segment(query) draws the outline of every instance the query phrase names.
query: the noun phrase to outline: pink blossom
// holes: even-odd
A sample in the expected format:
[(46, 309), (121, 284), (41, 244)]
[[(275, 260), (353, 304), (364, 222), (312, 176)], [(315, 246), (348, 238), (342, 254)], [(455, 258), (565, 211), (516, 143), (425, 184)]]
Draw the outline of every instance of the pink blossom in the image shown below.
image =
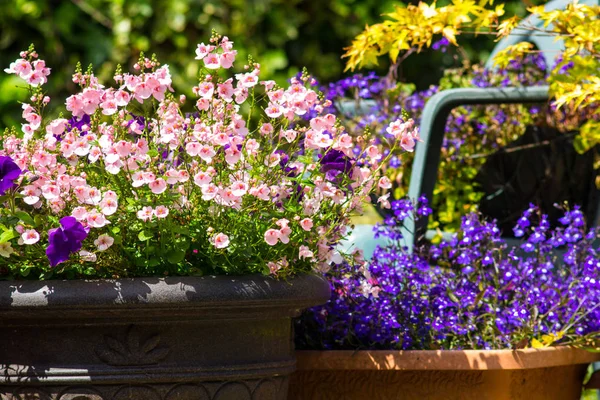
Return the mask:
[(62, 135), (64, 132), (68, 121), (63, 118), (59, 118), (61, 119), (56, 119), (50, 122), (46, 127), (46, 132), (51, 135), (58, 136)]
[(204, 58), (203, 59), (205, 67), (209, 69), (218, 69), (220, 66), (220, 60), (218, 54), (214, 53), (210, 53)]
[(151, 188), (152, 193), (156, 194), (160, 194), (164, 192), (167, 188), (167, 184), (162, 178), (158, 178), (149, 184), (150, 190)]
[(230, 165), (234, 165), (239, 161), (241, 157), (241, 153), (238, 149), (233, 147), (230, 147), (226, 149), (225, 154), (225, 158), (226, 162)]
[(201, 186), (202, 195), (202, 199), (206, 201), (209, 201), (213, 199), (217, 196), (218, 192), (218, 187), (213, 184), (209, 184)]
[(95, 228), (101, 228), (110, 223), (105, 217), (104, 214), (100, 213), (96, 211), (93, 211), (87, 214), (86, 220), (89, 226)]
[(23, 200), (26, 204), (31, 205), (35, 204), (40, 200), (39, 196), (41, 195), (41, 190), (37, 187), (33, 185), (26, 185), (20, 193), (24, 196)]
[(283, 111), (281, 107), (279, 105), (275, 104), (269, 104), (269, 106), (265, 109), (265, 113), (268, 117), (272, 118), (276, 118), (282, 115)]
[(311, 230), (313, 226), (313, 222), (311, 218), (305, 218), (300, 221), (300, 225), (304, 231), (309, 231)]
[(210, 45), (206, 45), (203, 43), (197, 45), (196, 54), (196, 60), (200, 60), (207, 56), (214, 48), (215, 47)]
[(388, 193), (384, 195), (379, 197), (377, 201), (381, 206), (382, 208), (389, 209), (391, 208), (391, 203), (390, 205), (389, 199), (390, 193)]
[(199, 154), (202, 147), (200, 143), (196, 142), (189, 142), (191, 143), (187, 143), (185, 148), (188, 155), (192, 156), (193, 157), (197, 156)]
[(114, 242), (114, 238), (108, 235), (104, 234), (102, 234), (94, 241), (94, 245), (98, 248), (98, 251), (104, 251), (111, 247), (112, 246)]
[(218, 85), (217, 94), (218, 92), (219, 97), (227, 102), (231, 102), (235, 91), (234, 90), (232, 83), (232, 79), (231, 78)]
[(153, 218), (154, 214), (154, 210), (150, 206), (146, 206), (137, 212), (137, 216), (140, 220), (145, 221), (149, 221)]
[(314, 257), (314, 255), (313, 253), (307, 246), (303, 245), (299, 247), (299, 258), (302, 259), (308, 258), (310, 259)]
[(204, 145), (200, 150), (199, 155), (201, 159), (208, 163), (212, 162), (212, 158), (216, 155), (216, 153), (213, 147), (206, 145)]
[(260, 130), (261, 135), (265, 136), (271, 134), (274, 130), (273, 126), (269, 123), (266, 123), (261, 126), (259, 132)]
[(124, 90), (118, 90), (115, 94), (114, 96), (114, 100), (117, 106), (122, 107), (124, 107), (128, 105), (130, 101), (130, 97), (129, 93)]
[(264, 237), (265, 241), (271, 246), (273, 246), (277, 244), (281, 236), (281, 233), (277, 230), (273, 229), (269, 229), (265, 232)]
[(214, 236), (213, 243), (216, 248), (220, 249), (228, 247), (228, 246), (230, 242), (229, 238), (226, 234), (222, 233), (218, 233), (218, 234)]
[(36, 243), (40, 240), (40, 236), (37, 231), (33, 229), (29, 229), (24, 231), (21, 236), (22, 242), (27, 245), (31, 245)]
[(204, 99), (208, 99), (212, 98), (214, 91), (214, 87), (213, 83), (209, 82), (201, 82), (198, 87), (199, 95)]
[(236, 196), (242, 196), (247, 193), (248, 189), (248, 185), (245, 182), (241, 181), (236, 181), (232, 183), (230, 188), (231, 188), (232, 193)]
[(82, 221), (87, 219), (88, 212), (87, 211), (85, 207), (77, 206), (79, 207), (76, 207), (72, 210), (71, 215), (77, 219), (78, 221)]
[(162, 219), (166, 218), (169, 214), (169, 210), (166, 206), (162, 205), (160, 205), (155, 208), (155, 214), (158, 219)]
[(110, 215), (114, 214), (117, 210), (118, 205), (116, 200), (115, 200), (111, 198), (104, 198), (100, 203), (99, 205), (101, 210), (104, 215)]
[(378, 182), (378, 187), (384, 189), (390, 189), (392, 186), (392, 184), (389, 178), (385, 176), (383, 177), (381, 177)]
[(221, 54), (220, 59), (220, 64), (222, 68), (227, 69), (231, 68), (235, 59), (237, 53), (238, 52), (234, 50), (232, 51), (227, 51)]

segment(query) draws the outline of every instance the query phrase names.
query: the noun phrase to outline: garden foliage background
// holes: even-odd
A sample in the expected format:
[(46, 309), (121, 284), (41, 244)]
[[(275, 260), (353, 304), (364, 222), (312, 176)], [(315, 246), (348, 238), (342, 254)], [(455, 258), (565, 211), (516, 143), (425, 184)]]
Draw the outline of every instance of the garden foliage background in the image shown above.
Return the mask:
[[(343, 48), (368, 24), (380, 21), (381, 14), (391, 11), (397, 2), (386, 0), (134, 0), (2, 0), (0, 4), (0, 65), (4, 70), (31, 42), (47, 62), (54, 77), (49, 83), (49, 92), (65, 96), (75, 88), (66, 85), (77, 61), (81, 60), (84, 70), (91, 62), (98, 77), (107, 82), (119, 63), (128, 68), (137, 60), (140, 51), (157, 54), (159, 60), (170, 65), (175, 81), (175, 89), (180, 91), (196, 79), (198, 63), (193, 61), (196, 44), (207, 40), (212, 29), (231, 38), (240, 52), (238, 59), (244, 60), (250, 54), (262, 62), (262, 78), (282, 82), (305, 67), (322, 82), (337, 80), (344, 76)], [(419, 89), (438, 81), (444, 69), (456, 65), (457, 61), (449, 54), (427, 52), (410, 57), (404, 64), (399, 74), (403, 80), (416, 83)], [(21, 110), (16, 100), (23, 100), (24, 92), (18, 88), (18, 78), (14, 75), (0, 74), (0, 129), (19, 125)], [(463, 38), (461, 45), (472, 62), (487, 58), (495, 43), (492, 37)], [(504, 2), (508, 14), (524, 15), (526, 6), (545, 3), (539, 0), (521, 1), (512, 0)], [(379, 66), (379, 73), (387, 71), (385, 64)]]

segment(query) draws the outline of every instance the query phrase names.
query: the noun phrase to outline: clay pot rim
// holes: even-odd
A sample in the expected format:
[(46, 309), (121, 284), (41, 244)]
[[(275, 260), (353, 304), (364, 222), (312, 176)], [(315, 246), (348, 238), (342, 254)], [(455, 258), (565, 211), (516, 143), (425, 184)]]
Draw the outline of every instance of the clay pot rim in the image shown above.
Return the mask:
[(146, 277), (108, 280), (59, 280), (37, 281), (0, 281), (0, 320), (13, 312), (21, 313), (35, 310), (60, 311), (74, 313), (84, 310), (103, 309), (123, 310), (143, 308), (148, 310), (162, 308), (190, 308), (207, 310), (270, 307), (299, 309), (326, 302), (330, 298), (329, 284), (323, 277), (312, 273), (297, 275), (286, 280), (278, 280), (272, 277), (259, 275), (227, 276)]
[(517, 370), (564, 366), (568, 365), (587, 364), (600, 360), (600, 354), (568, 346), (558, 346), (539, 349), (505, 350), (435, 350), (427, 351), (419, 350), (407, 351), (363, 350), (297, 351), (297, 370)]

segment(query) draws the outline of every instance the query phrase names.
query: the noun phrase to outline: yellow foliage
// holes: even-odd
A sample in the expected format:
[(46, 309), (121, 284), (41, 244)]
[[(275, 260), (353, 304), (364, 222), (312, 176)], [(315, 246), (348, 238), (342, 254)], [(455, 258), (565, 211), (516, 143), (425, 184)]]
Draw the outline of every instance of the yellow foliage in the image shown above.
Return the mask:
[(456, 36), (460, 34), (466, 29), (478, 32), (485, 28), (489, 30), (504, 13), (503, 4), (491, 9), (493, 0), (481, 0), (477, 2), (470, 0), (453, 0), (451, 4), (443, 7), (437, 7), (435, 2), (429, 4), (421, 2), (417, 5), (397, 6), (394, 11), (386, 15), (389, 19), (377, 24), (366, 27), (364, 31), (355, 38), (343, 57), (348, 58), (345, 70), (352, 70), (369, 65), (377, 64), (377, 57), (387, 54), (395, 64), (401, 52), (411, 50), (418, 52), (431, 45), (435, 35), (443, 35), (450, 43), (457, 45)]
[(555, 333), (546, 334), (542, 335), (542, 336), (539, 340), (535, 338), (534, 337), (531, 341), (531, 347), (533, 348), (537, 348), (537, 349), (551, 346), (554, 342), (559, 340), (564, 336), (564, 332), (560, 331), (558, 333), (554, 334)]

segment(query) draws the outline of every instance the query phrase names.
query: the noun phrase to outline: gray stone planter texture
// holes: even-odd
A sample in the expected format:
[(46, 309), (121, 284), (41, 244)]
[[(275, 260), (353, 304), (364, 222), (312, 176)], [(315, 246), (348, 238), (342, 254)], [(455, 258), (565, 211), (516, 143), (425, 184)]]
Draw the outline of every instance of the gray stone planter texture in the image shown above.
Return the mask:
[(315, 275), (303, 275), (285, 282), (265, 277), (212, 277), (144, 278), (101, 281), (0, 281), (0, 399), (79, 400), (201, 400), (286, 399), (289, 375), (295, 368), (291, 318), (299, 313), (301, 309), (324, 302), (329, 298), (329, 286), (325, 280)]

